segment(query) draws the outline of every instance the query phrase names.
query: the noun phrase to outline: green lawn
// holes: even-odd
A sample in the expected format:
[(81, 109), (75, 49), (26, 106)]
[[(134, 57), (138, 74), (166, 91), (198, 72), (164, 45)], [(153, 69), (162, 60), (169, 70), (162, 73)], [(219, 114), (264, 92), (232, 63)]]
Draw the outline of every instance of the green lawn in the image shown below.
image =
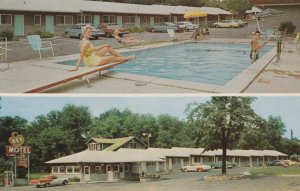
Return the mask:
[(30, 173), (29, 177), (31, 181), (33, 179), (38, 179), (44, 176), (49, 175), (49, 173)]
[(300, 175), (300, 166), (288, 167), (277, 166), (273, 167), (268, 167), (256, 168), (250, 171), (251, 174), (256, 175), (262, 174), (265, 175), (296, 175)]

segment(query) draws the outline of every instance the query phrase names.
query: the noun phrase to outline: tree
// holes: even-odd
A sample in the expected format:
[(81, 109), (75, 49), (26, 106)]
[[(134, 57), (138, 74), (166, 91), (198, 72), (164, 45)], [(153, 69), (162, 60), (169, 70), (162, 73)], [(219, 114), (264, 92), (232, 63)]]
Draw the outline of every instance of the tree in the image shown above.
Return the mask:
[(155, 146), (162, 148), (170, 148), (176, 146), (184, 146), (184, 143), (186, 143), (187, 137), (185, 133), (185, 130), (186, 126), (185, 122), (175, 117), (174, 117), (167, 115), (159, 115), (157, 121), (158, 127), (159, 129), (157, 133), (158, 135)]
[(204, 147), (205, 151), (209, 150), (213, 150), (217, 149), (222, 148), (222, 174), (226, 174), (226, 150), (231, 149), (238, 143), (241, 133), (245, 128), (249, 128), (253, 127), (252, 121), (255, 119), (256, 115), (251, 107), (251, 103), (254, 101), (254, 97), (212, 97), (212, 99), (206, 103), (194, 104), (190, 104), (186, 110), (188, 115), (187, 117), (189, 125), (194, 129), (194, 135), (196, 145)]
[(27, 137), (28, 143), (32, 148), (31, 161), (32, 167), (35, 171), (48, 170), (45, 167), (44, 162), (63, 156), (76, 152), (81, 151), (86, 148), (85, 141), (86, 143), (86, 137), (89, 133), (92, 120), (91, 115), (88, 108), (83, 106), (67, 105), (63, 107), (62, 111), (51, 111), (45, 115), (41, 115), (35, 118), (35, 119), (27, 129)]
[(226, 0), (224, 3), (224, 8), (229, 11), (231, 11), (231, 10), (239, 12), (242, 15), (244, 15), (246, 10), (251, 9), (252, 5), (250, 4), (249, 0)]

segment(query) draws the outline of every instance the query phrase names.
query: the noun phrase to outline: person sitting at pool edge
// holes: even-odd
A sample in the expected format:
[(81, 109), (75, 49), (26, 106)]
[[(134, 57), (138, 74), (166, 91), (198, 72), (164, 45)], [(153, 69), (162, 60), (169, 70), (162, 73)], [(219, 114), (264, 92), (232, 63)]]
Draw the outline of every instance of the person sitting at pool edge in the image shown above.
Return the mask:
[(256, 61), (257, 59), (258, 61), (259, 56), (259, 52), (265, 45), (266, 43), (267, 45), (267, 41), (266, 41), (262, 44), (260, 46), (259, 42), (259, 38), (261, 33), (258, 31), (257, 30), (254, 34), (254, 39), (251, 41), (251, 45), (250, 58), (252, 61), (252, 63)]
[[(125, 57), (120, 54), (114, 50), (113, 50), (111, 45), (107, 44), (101, 45), (103, 46), (94, 47), (92, 43), (88, 40), (92, 37), (92, 28), (90, 25), (86, 25), (88, 26), (83, 27), (82, 31), (83, 37), (79, 44), (80, 52), (80, 56), (76, 65), (74, 69), (68, 70), (71, 71), (77, 71), (81, 63), (84, 62), (85, 65), (91, 67), (98, 66), (106, 64), (113, 62), (123, 62), (131, 60), (135, 58), (135, 56), (133, 56)], [(105, 56), (108, 52), (111, 56)]]
[(116, 29), (113, 33), (112, 35), (120, 44), (124, 44), (124, 45), (132, 43), (135, 43), (142, 42), (142, 41), (135, 38), (131, 36), (123, 37), (120, 36), (120, 31)]

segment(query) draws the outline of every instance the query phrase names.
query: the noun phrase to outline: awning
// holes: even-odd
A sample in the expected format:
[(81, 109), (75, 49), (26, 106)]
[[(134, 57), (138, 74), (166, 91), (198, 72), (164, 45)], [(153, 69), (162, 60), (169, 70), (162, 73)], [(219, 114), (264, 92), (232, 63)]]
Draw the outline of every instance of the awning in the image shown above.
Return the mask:
[(207, 13), (203, 11), (199, 10), (190, 10), (188, 11), (184, 14), (184, 18), (193, 18), (202, 17), (206, 17), (207, 15)]

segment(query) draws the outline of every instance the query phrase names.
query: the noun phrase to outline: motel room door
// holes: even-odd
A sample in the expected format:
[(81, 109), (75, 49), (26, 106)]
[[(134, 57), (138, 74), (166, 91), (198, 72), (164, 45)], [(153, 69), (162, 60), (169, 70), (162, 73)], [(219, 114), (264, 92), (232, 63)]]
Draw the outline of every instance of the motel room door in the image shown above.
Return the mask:
[(53, 33), (54, 33), (54, 16), (48, 15), (46, 15), (45, 20), (45, 27), (46, 31)]
[(96, 28), (100, 23), (100, 16), (98, 15), (94, 15), (93, 23)]
[(84, 181), (90, 181), (90, 166), (84, 166)]
[(24, 36), (24, 15), (14, 15), (14, 36)]

